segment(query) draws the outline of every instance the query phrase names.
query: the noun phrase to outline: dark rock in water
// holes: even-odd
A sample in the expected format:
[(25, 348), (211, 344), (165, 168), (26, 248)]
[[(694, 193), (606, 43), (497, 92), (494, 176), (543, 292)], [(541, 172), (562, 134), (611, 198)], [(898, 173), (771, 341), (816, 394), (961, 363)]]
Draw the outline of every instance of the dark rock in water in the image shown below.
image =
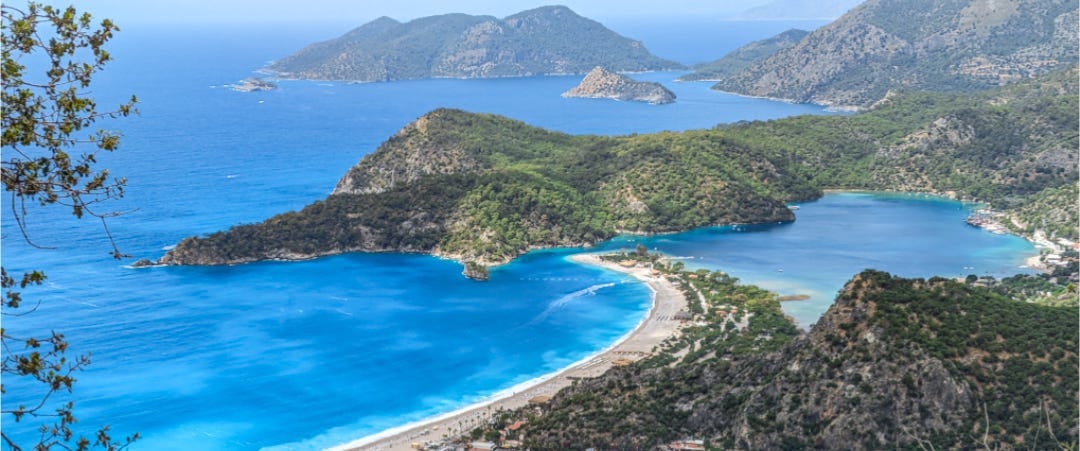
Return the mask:
[(469, 278), (478, 281), (487, 281), (489, 278), (489, 271), (486, 265), (470, 261), (465, 263), (463, 274), (464, 275)]
[(138, 260), (134, 262), (131, 266), (136, 268), (152, 266), (156, 264), (157, 263), (153, 261), (145, 258)]
[(605, 98), (617, 100), (646, 102), (656, 104), (663, 104), (675, 102), (675, 94), (658, 83), (637, 81), (623, 75), (606, 70), (598, 66), (588, 73), (579, 85), (563, 94), (564, 97), (596, 98)]
[(258, 78), (250, 77), (243, 80), (238, 84), (227, 85), (232, 89), (239, 92), (271, 91), (277, 88), (277, 84)]

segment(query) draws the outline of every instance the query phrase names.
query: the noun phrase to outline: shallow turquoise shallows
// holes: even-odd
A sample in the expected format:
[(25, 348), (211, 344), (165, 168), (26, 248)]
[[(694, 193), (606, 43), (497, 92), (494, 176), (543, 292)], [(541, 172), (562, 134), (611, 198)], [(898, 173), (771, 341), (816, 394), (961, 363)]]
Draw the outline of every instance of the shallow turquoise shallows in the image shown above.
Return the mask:
[[(611, 344), (640, 321), (649, 305), (649, 289), (621, 275), (572, 264), (565, 257), (582, 249), (537, 251), (494, 270), (490, 283), (466, 281), (457, 263), (419, 255), (345, 255), (293, 263), (269, 262), (237, 266), (129, 269), (130, 260), (115, 262), (100, 224), (57, 210), (29, 209), (30, 237), (53, 250), (29, 249), (10, 219), (4, 198), (3, 263), (7, 270), (44, 269), (50, 276), (45, 288), (27, 290), (27, 299), (43, 301), (38, 311), (22, 318), (4, 318), (4, 329), (13, 333), (54, 329), (66, 333), (75, 352), (93, 352), (93, 365), (79, 376), (75, 389), (79, 425), (87, 430), (107, 422), (117, 436), (138, 431), (144, 438), (132, 449), (306, 449), (334, 445), (465, 405), (563, 367)], [(180, 239), (266, 218), (324, 198), (345, 171), (399, 128), (433, 108), (446, 106), (507, 115), (533, 124), (572, 133), (623, 134), (708, 127), (718, 123), (824, 113), (823, 108), (728, 96), (708, 90), (708, 84), (674, 83), (675, 73), (641, 74), (636, 78), (663, 82), (680, 97), (676, 104), (662, 106), (560, 97), (579, 77), (558, 77), (488, 80), (434, 80), (379, 84), (283, 82), (276, 92), (238, 94), (222, 86), (248, 76), (252, 70), (311, 41), (334, 37), (347, 29), (141, 29), (133, 25), (118, 36), (112, 63), (93, 90), (103, 107), (135, 92), (142, 115), (103, 125), (124, 131), (122, 149), (101, 159), (103, 166), (128, 179), (127, 197), (109, 206), (126, 214), (109, 222), (120, 249), (136, 257), (157, 258)], [(684, 259), (688, 266), (719, 269), (786, 294), (809, 294), (813, 299), (785, 307), (804, 327), (814, 322), (849, 276), (868, 267), (914, 276), (1013, 273), (1033, 248), (1021, 239), (973, 230), (961, 222), (967, 207), (955, 202), (906, 196), (838, 193), (800, 207), (796, 223), (739, 229), (711, 228), (673, 235), (619, 238), (597, 247), (605, 250), (632, 249), (638, 241)], [(5, 406), (24, 400), (25, 384), (5, 377)], [(26, 438), (30, 431), (20, 431), (5, 419), (4, 433)], [(682, 51), (688, 62), (711, 58)]]

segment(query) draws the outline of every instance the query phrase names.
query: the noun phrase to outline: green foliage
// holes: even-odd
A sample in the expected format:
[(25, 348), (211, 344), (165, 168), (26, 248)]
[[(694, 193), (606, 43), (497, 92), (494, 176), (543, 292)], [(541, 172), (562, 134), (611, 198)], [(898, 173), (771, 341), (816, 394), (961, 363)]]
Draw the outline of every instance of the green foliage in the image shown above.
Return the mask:
[[(25, 223), (25, 202), (69, 208), (78, 219), (88, 214), (103, 221), (109, 214), (92, 208), (99, 202), (122, 195), (124, 179), (110, 180), (108, 171), (95, 167), (97, 152), (115, 150), (120, 142), (117, 133), (86, 130), (100, 118), (126, 116), (134, 111), (135, 98), (111, 111), (99, 111), (94, 100), (85, 94), (95, 75), (111, 59), (104, 46), (118, 29), (108, 18), (95, 25), (90, 14), (79, 14), (73, 7), (61, 8), (30, 2), (22, 10), (8, 4), (0, 5), (0, 24), (2, 28), (2, 139), (4, 154), (0, 169), (4, 189), (11, 197), (11, 216), (28, 242), (34, 246)], [(95, 445), (110, 450), (124, 447), (138, 436), (114, 441), (105, 426), (96, 432), (93, 442), (75, 431), (74, 402), (59, 400), (61, 393), (72, 391), (76, 373), (90, 364), (89, 355), (67, 357), (68, 344), (63, 334), (54, 331), (34, 337), (12, 336), (8, 329), (0, 328), (3, 351), (1, 372), (5, 380), (35, 380), (36, 391), (19, 394), (22, 399), (40, 399), (29, 404), (5, 404), (0, 413), (10, 416), (0, 434), (9, 449), (86, 449)], [(46, 277), (41, 271), (27, 271), (17, 278), (1, 267), (0, 285), (4, 290), (3, 315), (6, 321), (17, 321), (17, 317), (34, 311), (20, 310), (25, 289), (42, 284)], [(17, 443), (11, 432), (18, 429), (38, 430), (38, 443)], [(45, 65), (41, 73), (30, 71), (23, 62), (38, 59)], [(113, 242), (113, 257), (124, 257)], [(6, 394), (9, 384), (0, 385), (0, 392)], [(28, 424), (43, 420), (43, 424)]]
[[(3, 6), (3, 69), (0, 73), (3, 86), (2, 141), (6, 151), (1, 167), (4, 187), (19, 203), (30, 201), (44, 205), (60, 203), (71, 208), (76, 218), (88, 214), (100, 216), (89, 209), (92, 204), (122, 194), (123, 179), (108, 181), (108, 170), (95, 170), (96, 151), (113, 151), (119, 143), (118, 135), (106, 131), (84, 132), (99, 118), (125, 116), (133, 112), (134, 98), (110, 112), (99, 112), (92, 98), (84, 96), (83, 91), (89, 87), (92, 78), (111, 58), (103, 46), (118, 28), (108, 18), (95, 27), (89, 14), (78, 14), (74, 8), (59, 9), (30, 2), (24, 12), (9, 5)], [(30, 59), (29, 55), (48, 58), (47, 69), (38, 80), (21, 62)], [(69, 153), (80, 144), (89, 144), (90, 151), (77, 157)], [(15, 220), (23, 227), (21, 210), (16, 210)]]
[(946, 367), (977, 390), (980, 407), (969, 419), (972, 430), (986, 431), (989, 421), (989, 436), (994, 442), (1009, 443), (1016, 437), (1023, 437), (1026, 444), (1036, 443), (1040, 434), (1045, 443), (1077, 443), (1074, 427), (1080, 415), (1076, 402), (1076, 393), (1080, 392), (1077, 356), (1079, 322), (1074, 308), (1045, 307), (1011, 300), (981, 289), (950, 280), (937, 279), (928, 281), (899, 279), (884, 273), (866, 271), (858, 277), (867, 283), (877, 309), (869, 323), (883, 326), (887, 333), (899, 341), (908, 341), (928, 351), (935, 357), (955, 363)]

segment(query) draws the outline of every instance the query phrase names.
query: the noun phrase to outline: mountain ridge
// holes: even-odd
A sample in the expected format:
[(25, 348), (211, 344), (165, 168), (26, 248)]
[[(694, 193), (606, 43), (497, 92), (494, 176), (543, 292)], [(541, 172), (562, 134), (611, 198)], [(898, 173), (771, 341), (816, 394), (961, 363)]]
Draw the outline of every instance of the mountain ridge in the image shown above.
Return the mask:
[(475, 16), (458, 13), (424, 17), (403, 23), (387, 17), (381, 17), (331, 40), (315, 43), (270, 64), (266, 69), (285, 78), (371, 82), (427, 78), (481, 78), (583, 73), (598, 65), (621, 71), (650, 71), (680, 69), (683, 65), (653, 56), (641, 42), (625, 38), (597, 22), (578, 15), (565, 6), (547, 6), (524, 11), (499, 19), (492, 16)]
[(1078, 19), (1077, 4), (1058, 0), (948, 0), (937, 2), (918, 0), (868, 0), (833, 22), (814, 31), (792, 46), (778, 49), (773, 55), (732, 71), (715, 85), (714, 89), (748, 95), (836, 106), (867, 108), (886, 97), (889, 91), (928, 90), (946, 92), (966, 92), (1028, 79), (1075, 63), (1077, 59)]

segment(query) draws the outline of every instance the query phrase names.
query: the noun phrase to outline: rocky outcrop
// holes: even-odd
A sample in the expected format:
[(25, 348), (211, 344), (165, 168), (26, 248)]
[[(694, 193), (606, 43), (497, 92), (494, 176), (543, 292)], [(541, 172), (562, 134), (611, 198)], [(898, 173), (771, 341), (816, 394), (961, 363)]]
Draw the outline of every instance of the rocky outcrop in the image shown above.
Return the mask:
[(563, 97), (576, 98), (602, 98), (626, 101), (635, 101), (656, 104), (663, 104), (675, 102), (676, 95), (659, 83), (637, 81), (623, 75), (606, 70), (598, 66), (590, 71), (584, 78), (580, 84), (562, 94)]
[(405, 23), (384, 17), (364, 25), (336, 39), (313, 44), (270, 65), (268, 69), (284, 77), (323, 80), (342, 80), (368, 82), (428, 78), (480, 78), (582, 73), (597, 65), (623, 71), (647, 71), (681, 68), (680, 64), (653, 56), (640, 42), (620, 36), (599, 23), (580, 16), (564, 6), (549, 6), (522, 12), (505, 18), (451, 14), (421, 18)]
[(966, 91), (1008, 83), (1042, 74), (1077, 63), (1077, 3), (1052, 0), (950, 0), (930, 3), (919, 0), (869, 0), (832, 23), (813, 32), (791, 47), (780, 49), (773, 55), (721, 79), (714, 88), (742, 94), (837, 106), (869, 107), (884, 97), (889, 90)]

